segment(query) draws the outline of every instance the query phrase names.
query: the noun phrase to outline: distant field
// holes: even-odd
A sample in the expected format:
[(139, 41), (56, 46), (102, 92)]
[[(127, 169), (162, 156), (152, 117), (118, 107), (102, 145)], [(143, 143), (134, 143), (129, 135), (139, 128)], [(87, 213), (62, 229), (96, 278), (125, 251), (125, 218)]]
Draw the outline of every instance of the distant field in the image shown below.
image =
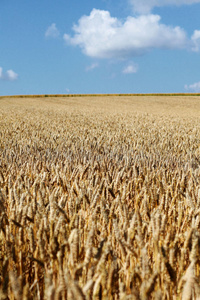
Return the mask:
[(0, 299), (105, 299), (136, 300), (159, 299), (198, 299), (200, 292), (200, 96), (120, 96), (31, 97), (27, 98), (7, 97), (0, 97)]
[(70, 112), (75, 110), (83, 112), (90, 110), (91, 111), (102, 113), (120, 113), (124, 114), (129, 113), (146, 113), (162, 115), (177, 116), (200, 117), (200, 96), (162, 96), (87, 96), (77, 96), (73, 95), (73, 97), (40, 97), (29, 97), (25, 96), (25, 98), (9, 97), (0, 97), (0, 108), (3, 109), (7, 107), (12, 108), (21, 106), (25, 108), (33, 108), (35, 107), (44, 110), (55, 109)]

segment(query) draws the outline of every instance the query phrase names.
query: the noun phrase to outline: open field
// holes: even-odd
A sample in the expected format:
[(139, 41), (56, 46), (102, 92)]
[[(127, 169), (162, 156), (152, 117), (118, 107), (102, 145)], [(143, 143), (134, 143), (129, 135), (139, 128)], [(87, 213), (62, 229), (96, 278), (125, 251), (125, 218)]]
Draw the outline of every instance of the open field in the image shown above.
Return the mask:
[(200, 299), (200, 97), (196, 96), (143, 96), (139, 97), (129, 96), (88, 97), (0, 98), (0, 299), (53, 299), (61, 300), (118, 299), (122, 300), (173, 299)]

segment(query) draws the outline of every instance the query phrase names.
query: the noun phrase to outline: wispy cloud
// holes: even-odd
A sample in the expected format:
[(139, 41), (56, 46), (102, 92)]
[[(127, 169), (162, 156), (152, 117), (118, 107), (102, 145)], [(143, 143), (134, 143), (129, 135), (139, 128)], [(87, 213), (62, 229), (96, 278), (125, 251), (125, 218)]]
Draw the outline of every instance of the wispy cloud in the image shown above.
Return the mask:
[(86, 67), (86, 71), (91, 71), (99, 66), (99, 64), (97, 63), (92, 63), (92, 64)]
[(59, 37), (60, 33), (58, 29), (57, 28), (55, 23), (52, 23), (47, 29), (45, 33), (45, 37), (50, 38), (55, 38)]
[(186, 85), (184, 86), (185, 90), (190, 91), (197, 93), (199, 93), (200, 91), (200, 82), (198, 82), (188, 85)]
[(18, 74), (16, 73), (12, 70), (7, 70), (4, 74), (3, 69), (4, 68), (0, 67), (0, 80), (13, 81), (14, 81), (18, 79)]
[(174, 5), (174, 6), (191, 5), (196, 3), (200, 3), (200, 0), (129, 0), (129, 1), (133, 7), (133, 9), (134, 11), (139, 13), (146, 14), (150, 13), (153, 9), (154, 7), (158, 7)]
[(138, 69), (138, 65), (134, 63), (131, 63), (125, 67), (122, 72), (122, 73), (126, 74), (130, 74), (137, 73)]
[(73, 26), (74, 35), (72, 36), (65, 34), (64, 39), (66, 43), (80, 47), (87, 56), (98, 58), (128, 58), (140, 55), (154, 48), (167, 49), (179, 49), (186, 48), (188, 44), (188, 40), (185, 32), (182, 28), (169, 26), (161, 23), (161, 19), (159, 15), (143, 15), (136, 17), (129, 17), (123, 22), (116, 18), (112, 17), (108, 11), (93, 9), (89, 16), (83, 16), (79, 19), (78, 24)]

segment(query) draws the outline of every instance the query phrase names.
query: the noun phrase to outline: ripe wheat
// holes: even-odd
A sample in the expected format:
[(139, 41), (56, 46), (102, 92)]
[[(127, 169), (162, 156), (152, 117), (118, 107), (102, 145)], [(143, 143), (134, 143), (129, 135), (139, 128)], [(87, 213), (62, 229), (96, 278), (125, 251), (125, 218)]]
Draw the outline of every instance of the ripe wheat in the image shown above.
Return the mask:
[[(28, 99), (20, 105), (21, 98), (0, 107), (0, 293), (0, 299), (81, 299), (139, 299), (198, 299), (200, 295), (200, 125), (199, 116), (172, 116), (168, 114), (159, 114), (128, 111), (123, 111), (118, 103), (119, 108), (105, 109), (99, 103), (96, 110), (90, 108), (90, 101), (70, 103), (70, 98), (57, 103), (55, 99), (32, 101)], [(41, 101), (42, 107), (36, 106)]]

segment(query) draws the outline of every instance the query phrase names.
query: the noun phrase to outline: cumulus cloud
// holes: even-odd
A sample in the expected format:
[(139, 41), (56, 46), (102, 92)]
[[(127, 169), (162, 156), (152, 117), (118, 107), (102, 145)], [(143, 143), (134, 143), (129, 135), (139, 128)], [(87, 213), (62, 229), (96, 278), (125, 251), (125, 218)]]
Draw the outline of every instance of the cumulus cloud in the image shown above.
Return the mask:
[(192, 34), (191, 40), (193, 45), (192, 46), (192, 50), (195, 52), (199, 52), (200, 50), (200, 30), (195, 30), (193, 36)]
[(154, 7), (158, 7), (174, 5), (178, 6), (185, 5), (191, 5), (196, 3), (200, 3), (200, 0), (129, 0), (129, 1), (133, 7), (133, 9), (134, 11), (139, 13), (146, 14), (150, 13)]
[(194, 83), (190, 85), (185, 85), (185, 90), (190, 91), (197, 93), (199, 93), (200, 91), (200, 82), (195, 82), (197, 83)]
[(0, 67), (0, 80), (14, 81), (18, 79), (18, 74), (16, 73), (12, 70), (8, 70), (4, 73), (3, 74), (3, 69), (4, 68)]
[(72, 36), (64, 33), (64, 39), (66, 43), (73, 45), (78, 46), (82, 49), (83, 53), (91, 57), (100, 58), (125, 58), (137, 56), (143, 54), (153, 48), (170, 49), (180, 49), (186, 47), (187, 39), (185, 31), (179, 27), (173, 27), (165, 25), (160, 22), (161, 19), (159, 15), (143, 15), (136, 17), (129, 17), (123, 22), (116, 18), (112, 17), (108, 11), (93, 9), (89, 16), (83, 16), (79, 19), (78, 24), (73, 26), (74, 35)]
[(122, 72), (122, 73), (127, 74), (137, 73), (138, 69), (138, 65), (133, 63), (131, 63), (125, 67)]
[(92, 63), (92, 64), (86, 67), (86, 71), (90, 71), (98, 67), (100, 65), (97, 63)]
[(57, 38), (60, 34), (59, 30), (57, 28), (55, 23), (52, 23), (47, 29), (45, 33), (45, 37), (50, 38)]
[(18, 76), (19, 75), (12, 70), (7, 70), (6, 73), (5, 77), (7, 78), (5, 79), (12, 81), (17, 80)]

